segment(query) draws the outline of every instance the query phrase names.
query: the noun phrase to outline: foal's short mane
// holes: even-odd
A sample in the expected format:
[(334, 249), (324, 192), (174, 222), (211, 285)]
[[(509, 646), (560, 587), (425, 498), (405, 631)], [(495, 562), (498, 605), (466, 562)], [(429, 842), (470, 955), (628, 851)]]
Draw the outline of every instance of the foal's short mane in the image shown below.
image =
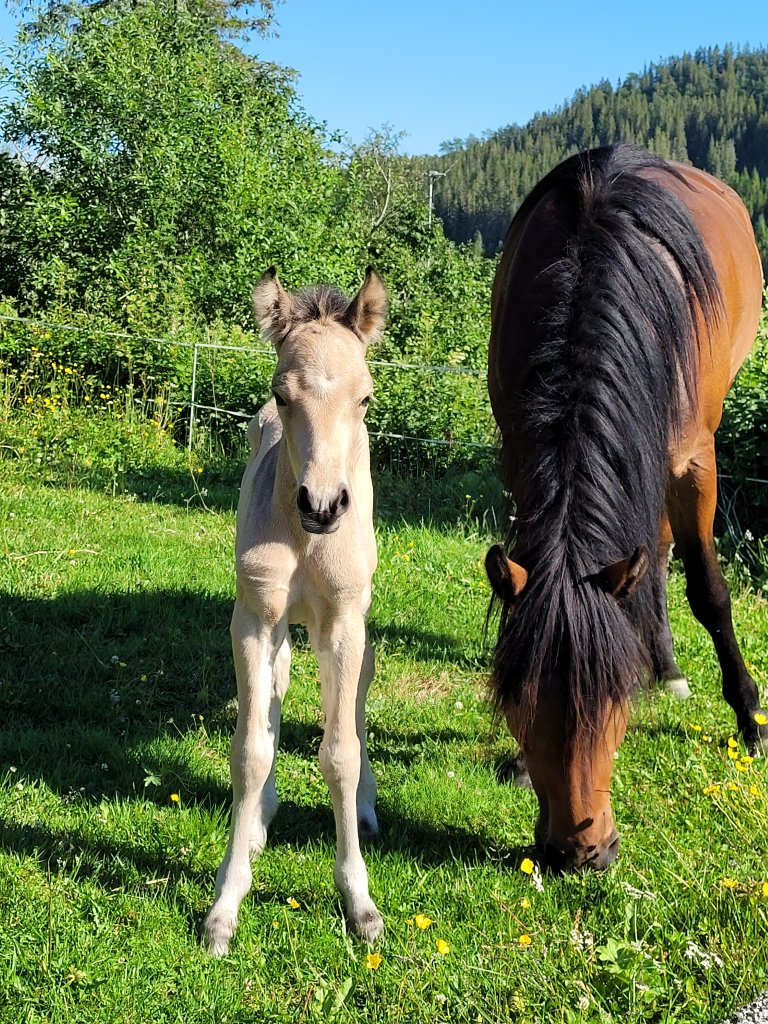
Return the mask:
[(298, 325), (318, 320), (326, 320), (342, 323), (350, 305), (350, 299), (338, 289), (329, 285), (319, 285), (298, 291), (292, 295), (291, 314), (292, 325)]
[[(663, 184), (663, 177), (684, 181), (679, 172), (661, 160), (625, 145), (574, 156), (553, 170), (531, 193), (514, 219), (507, 239), (520, 239), (530, 218), (535, 238), (538, 203), (551, 193), (563, 224), (574, 223), (565, 248), (554, 262), (542, 257), (551, 304), (537, 311), (527, 363), (516, 368), (515, 379), (503, 381), (511, 428), (504, 436), (504, 477), (516, 503), (517, 521), (508, 540), (511, 557), (529, 571), (528, 585), (513, 606), (504, 606), (491, 683), (500, 709), (514, 705), (521, 743), (541, 697), (550, 696), (565, 708), (566, 745), (587, 750), (596, 742), (609, 707), (624, 702), (650, 665), (649, 651), (642, 634), (655, 615), (653, 571), (623, 607), (595, 582), (604, 565), (630, 555), (642, 543), (655, 553), (665, 496), (670, 434), (681, 427), (684, 400), (695, 401), (698, 345), (707, 342), (696, 335), (698, 309), (707, 323), (720, 314), (721, 298), (716, 276), (702, 239), (683, 203)], [(515, 294), (526, 293), (525, 268), (516, 270)]]

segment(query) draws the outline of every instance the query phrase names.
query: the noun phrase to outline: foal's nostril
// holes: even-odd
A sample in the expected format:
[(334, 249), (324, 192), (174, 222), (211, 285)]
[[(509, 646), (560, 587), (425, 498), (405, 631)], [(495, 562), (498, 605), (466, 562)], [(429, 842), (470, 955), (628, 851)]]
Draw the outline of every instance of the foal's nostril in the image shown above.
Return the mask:
[(346, 488), (342, 488), (338, 495), (331, 502), (329, 506), (329, 514), (332, 516), (340, 516), (348, 509), (350, 501), (349, 494)]
[(309, 494), (308, 489), (304, 486), (300, 486), (297, 496), (297, 506), (300, 512), (306, 514), (312, 513), (313, 509), (309, 499)]

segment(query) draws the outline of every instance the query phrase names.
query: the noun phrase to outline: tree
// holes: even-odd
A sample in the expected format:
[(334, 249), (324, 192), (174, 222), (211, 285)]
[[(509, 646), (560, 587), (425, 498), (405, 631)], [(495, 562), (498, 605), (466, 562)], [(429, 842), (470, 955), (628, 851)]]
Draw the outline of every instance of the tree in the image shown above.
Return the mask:
[[(18, 97), (5, 106), (2, 131), (16, 152), (16, 191), (4, 234), (0, 285), (5, 292), (16, 290), (26, 308), (56, 301), (98, 308), (118, 320), (154, 319), (171, 313), (246, 318), (249, 283), (270, 263), (279, 263), (288, 282), (328, 249), (327, 238), (335, 223), (340, 168), (325, 160), (322, 133), (296, 109), (288, 72), (250, 59), (221, 35), (225, 12), (236, 5), (210, 0), (110, 2), (49, 5), (34, 34), (23, 33), (10, 70)], [(352, 244), (343, 259), (338, 240), (332, 247), (334, 263), (354, 264)]]

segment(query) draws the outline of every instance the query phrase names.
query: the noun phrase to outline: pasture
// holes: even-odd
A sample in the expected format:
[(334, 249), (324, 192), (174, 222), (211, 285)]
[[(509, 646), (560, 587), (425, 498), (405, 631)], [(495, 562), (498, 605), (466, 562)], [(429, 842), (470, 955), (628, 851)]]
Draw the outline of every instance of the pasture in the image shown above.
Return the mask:
[[(385, 919), (385, 934), (370, 950), (346, 934), (332, 871), (335, 838), (329, 798), (316, 761), (320, 732), (317, 674), (306, 640), (297, 634), (277, 770), (279, 809), (229, 956), (216, 962), (201, 950), (196, 930), (212, 899), (215, 871), (225, 848), (230, 800), (228, 748), (236, 713), (228, 624), (232, 606), (235, 475), (197, 457), (190, 467), (178, 451), (146, 426), (84, 419), (75, 430), (54, 410), (34, 439), (21, 418), (5, 423), (0, 474), (0, 1023), (141, 1022), (547, 1022), (671, 1021), (701, 1024), (719, 1021), (768, 985), (768, 853), (766, 764), (745, 760), (743, 747), (729, 745), (733, 715), (719, 696), (719, 676), (711, 641), (688, 612), (679, 575), (670, 580), (671, 617), (680, 664), (690, 677), (695, 696), (681, 704), (665, 694), (639, 698), (613, 774), (613, 807), (622, 840), (620, 859), (607, 873), (557, 878), (528, 869), (536, 804), (533, 794), (496, 781), (497, 767), (514, 748), (504, 726), (494, 722), (484, 695), (494, 631), (483, 632), (489, 594), (481, 562), (496, 535), (492, 514), (482, 514), (494, 484), (473, 473), (430, 495), (431, 480), (406, 485), (382, 474), (378, 480), (378, 563), (370, 623), (378, 663), (368, 705), (369, 752), (379, 788), (380, 837), (364, 847), (373, 896)], [(768, 607), (761, 593), (732, 578), (735, 622), (746, 660), (764, 695), (768, 676)]]

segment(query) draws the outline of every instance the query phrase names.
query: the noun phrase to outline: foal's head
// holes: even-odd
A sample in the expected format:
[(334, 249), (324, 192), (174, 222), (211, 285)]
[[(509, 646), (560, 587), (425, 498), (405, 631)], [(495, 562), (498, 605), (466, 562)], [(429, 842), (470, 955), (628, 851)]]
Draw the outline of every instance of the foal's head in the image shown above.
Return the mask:
[(365, 439), (364, 417), (374, 388), (365, 359), (366, 346), (380, 334), (386, 312), (386, 289), (377, 274), (370, 268), (359, 293), (351, 300), (334, 288), (322, 286), (292, 294), (285, 292), (273, 267), (255, 285), (252, 296), (255, 313), (265, 335), (274, 343), (278, 357), (272, 385), (296, 486), (296, 501), (303, 529), (311, 533), (330, 533), (336, 530), (353, 499), (350, 487), (353, 468)]

